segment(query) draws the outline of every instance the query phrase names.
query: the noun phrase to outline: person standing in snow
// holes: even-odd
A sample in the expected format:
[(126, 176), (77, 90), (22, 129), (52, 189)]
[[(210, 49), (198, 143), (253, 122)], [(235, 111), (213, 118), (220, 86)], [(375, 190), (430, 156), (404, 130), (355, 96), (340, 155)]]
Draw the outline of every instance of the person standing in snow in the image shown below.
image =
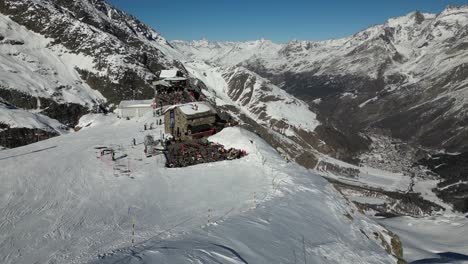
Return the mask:
[(133, 145), (136, 146), (136, 140), (137, 139), (133, 138)]
[(115, 153), (116, 152), (112, 151), (112, 160), (115, 161)]

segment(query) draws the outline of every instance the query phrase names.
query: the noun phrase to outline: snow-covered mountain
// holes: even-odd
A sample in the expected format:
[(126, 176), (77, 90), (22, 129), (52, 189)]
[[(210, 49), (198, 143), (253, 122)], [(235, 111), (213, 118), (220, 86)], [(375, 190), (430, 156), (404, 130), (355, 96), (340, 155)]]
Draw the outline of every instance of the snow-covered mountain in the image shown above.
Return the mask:
[[(462, 151), (466, 150), (467, 46), (467, 7), (451, 7), (437, 15), (416, 12), (373, 27), (348, 38), (320, 42), (300, 41), (278, 44), (263, 40), (242, 43), (197, 41), (168, 43), (162, 36), (133, 17), (114, 8), (102, 0), (0, 0), (0, 140), (27, 139), (7, 146), (16, 147), (58, 135), (62, 136), (20, 148), (1, 151), (0, 220), (0, 250), (3, 262), (12, 263), (37, 261), (71, 263), (93, 260), (105, 263), (183, 262), (188, 261), (247, 263), (292, 262), (300, 257), (318, 263), (336, 262), (393, 263), (398, 261), (383, 250), (401, 257), (400, 244), (394, 235), (358, 212), (362, 209), (393, 214), (426, 215), (451, 207), (443, 202), (454, 200), (464, 206), (458, 192), (464, 188), (449, 174), (440, 191), (449, 189), (451, 194), (441, 200), (430, 190), (438, 184), (435, 178), (418, 177), (424, 169), (407, 171), (398, 166), (420, 156), (413, 148), (406, 157), (394, 157), (393, 138), (382, 138), (383, 133), (371, 137), (367, 130), (379, 128), (403, 139), (402, 146), (411, 141), (437, 148)], [(149, 85), (160, 69), (179, 67), (201, 86), (204, 94), (221, 112), (227, 112), (254, 134), (238, 128), (228, 129), (210, 140), (249, 151), (248, 158), (232, 164), (227, 162), (173, 170), (164, 169), (160, 156), (150, 163), (141, 154), (141, 145), (131, 149), (128, 145), (136, 135), (143, 137), (139, 129), (146, 120), (118, 121), (114, 116), (84, 115), (96, 104), (112, 105), (123, 99), (152, 97), (154, 89)], [(104, 145), (118, 148), (124, 158), (115, 165), (106, 158), (95, 160), (96, 147)], [(130, 247), (131, 217), (137, 217), (136, 247)], [(353, 205), (322, 179), (319, 174), (330, 179), (338, 190), (358, 206)], [(125, 165), (135, 179), (120, 178), (119, 172)], [(79, 124), (82, 130), (76, 133), (66, 129)], [(358, 157), (362, 164), (353, 165), (340, 160), (357, 162)], [(53, 169), (37, 164), (53, 164)], [(313, 170), (306, 170), (290, 160)], [(158, 136), (162, 127), (154, 131)]]
[[(10, 34), (2, 38), (24, 42), (21, 48), (11, 48), (11, 44), (6, 46), (12, 51), (3, 51), (3, 56), (13, 62), (6, 65), (7, 77), (13, 76), (10, 81), (2, 83), (3, 88), (14, 89), (25, 86), (26, 91), (35, 96), (51, 97), (55, 93), (56, 101), (63, 97), (64, 101), (91, 104), (104, 100), (114, 103), (126, 97), (141, 98), (153, 93), (147, 81), (154, 79), (157, 71), (177, 64), (167, 51), (172, 49), (165, 39), (158, 33), (140, 22), (136, 18), (114, 8), (102, 0), (65, 1), (53, 0), (42, 1), (26, 0), (18, 1), (4, 0), (0, 2), (1, 23), (3, 28), (9, 28), (5, 33)], [(23, 73), (29, 77), (23, 82), (15, 81), (20, 77), (15, 72), (20, 65), (29, 70)], [(43, 79), (49, 79), (49, 83), (44, 83)], [(40, 82), (34, 86), (29, 82)], [(74, 94), (75, 99), (69, 95)], [(12, 64), (16, 65), (9, 69)]]
[[(251, 71), (242, 67), (212, 67), (203, 63), (191, 61), (184, 63), (189, 72), (206, 85), (205, 95), (212, 100), (220, 107), (228, 105), (234, 106), (246, 115), (253, 119), (258, 123), (268, 127), (282, 128), (281, 133), (291, 135), (295, 134), (293, 130), (301, 128), (312, 133), (320, 123), (316, 119), (316, 115), (311, 111), (306, 103), (289, 94), (266, 79)], [(301, 113), (301, 115), (294, 115), (294, 113)]]
[[(182, 55), (175, 51), (160, 34), (143, 24), (135, 18), (112, 7), (104, 1), (67, 1), (49, 0), (45, 1), (25, 0), (1, 0), (0, 5), (0, 98), (19, 109), (42, 114), (57, 120), (66, 126), (75, 127), (80, 117), (99, 105), (105, 104), (112, 106), (124, 99), (145, 99), (153, 95), (154, 91), (149, 82), (155, 78), (158, 71), (162, 69), (177, 66), (183, 70), (183, 66), (175, 58)], [(14, 136), (2, 130), (0, 140), (9, 146), (17, 146), (35, 142), (37, 137), (28, 137)], [(19, 119), (15, 124), (15, 128), (21, 128), (24, 133), (33, 134), (31, 123), (18, 121), (23, 119)], [(4, 115), (10, 115), (4, 107), (0, 111)]]
[(256, 57), (267, 58), (272, 58), (282, 49), (283, 45), (274, 43), (269, 40), (262, 39), (257, 41), (243, 42), (210, 42), (206, 39), (196, 40), (188, 42), (175, 40), (171, 42), (178, 49), (190, 57), (198, 59), (213, 65), (228, 66), (233, 66)]
[[(463, 166), (452, 169), (435, 160), (441, 157), (436, 155), (430, 165), (439, 176), (420, 166), (420, 160), (441, 151), (467, 152), (468, 148), (468, 74), (467, 70), (468, 60), (468, 6), (448, 7), (439, 14), (430, 14), (414, 12), (404, 16), (390, 19), (384, 24), (374, 26), (346, 38), (316, 42), (308, 41), (292, 41), (286, 44), (276, 44), (266, 40), (246, 42), (172, 41), (172, 45), (193, 60), (190, 64), (196, 65), (206, 64), (205, 76), (216, 74), (222, 78), (226, 93), (236, 95), (236, 91), (247, 91), (252, 78), (245, 78), (235, 72), (250, 72), (250, 76), (266, 81), (309, 105), (309, 109), (303, 109), (296, 113), (314, 113), (317, 126), (308, 134), (298, 130), (293, 134), (283, 133), (281, 126), (267, 126), (270, 133), (261, 134), (273, 145), (286, 150), (288, 156), (303, 165), (313, 168), (333, 182), (347, 197), (366, 208), (384, 215), (426, 215), (442, 210), (452, 210), (450, 203), (458, 210), (466, 211), (465, 181), (459, 179)], [(452, 171), (444, 176), (437, 171), (439, 165)], [(293, 121), (295, 116), (284, 110)], [(355, 164), (347, 164), (333, 158), (347, 161)], [(448, 159), (464, 160), (462, 156)]]
[(54, 46), (48, 46), (53, 40), (31, 31), (15, 22), (6, 16), (0, 15), (0, 32), (2, 40), (0, 42), (0, 59), (1, 57), (0, 85), (1, 89), (12, 89), (38, 97), (51, 98), (57, 102), (66, 102), (87, 105), (91, 105), (100, 100), (106, 100), (101, 94), (82, 81), (81, 77), (75, 68), (87, 69), (93, 67), (93, 57), (76, 54), (60, 45)]
[(391, 132), (393, 136), (416, 142), (426, 146), (455, 151), (465, 151), (468, 147), (465, 139), (468, 135), (467, 124), (468, 84), (467, 72), (468, 54), (468, 6), (446, 8), (440, 15), (414, 12), (402, 17), (390, 19), (384, 24), (371, 27), (347, 38), (315, 42), (309, 41), (292, 41), (286, 44), (275, 44), (265, 40), (244, 43), (195, 41), (189, 42), (175, 41), (171, 43), (188, 56), (216, 66), (230, 67), (236, 65), (245, 67), (268, 79), (281, 88), (310, 103), (323, 123), (331, 123), (347, 133), (365, 130), (371, 127), (383, 128)]

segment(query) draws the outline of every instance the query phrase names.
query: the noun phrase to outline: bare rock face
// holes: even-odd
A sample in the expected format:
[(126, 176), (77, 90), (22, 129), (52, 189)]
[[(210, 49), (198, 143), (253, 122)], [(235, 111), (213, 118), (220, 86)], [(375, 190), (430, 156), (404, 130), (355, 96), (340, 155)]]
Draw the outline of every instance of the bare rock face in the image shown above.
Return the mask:
[(78, 104), (70, 104), (72, 103), (64, 104), (59, 104), (53, 103), (40, 113), (50, 117), (59, 121), (63, 124), (73, 129), (78, 123), (80, 118), (85, 114), (89, 113), (89, 109), (86, 108)]
[(28, 94), (11, 89), (0, 89), (0, 98), (3, 98), (3, 100), (16, 107), (28, 110), (32, 110), (43, 109), (39, 113), (50, 117), (57, 120), (66, 126), (72, 128), (76, 126), (81, 116), (89, 113), (89, 109), (83, 105), (71, 103), (58, 103), (53, 100), (48, 98), (38, 97), (34, 97)]
[(0, 146), (7, 148), (14, 148), (26, 145), (33, 143), (53, 137), (60, 135), (54, 132), (38, 129), (24, 128), (13, 128), (5, 127), (2, 129), (0, 129)]

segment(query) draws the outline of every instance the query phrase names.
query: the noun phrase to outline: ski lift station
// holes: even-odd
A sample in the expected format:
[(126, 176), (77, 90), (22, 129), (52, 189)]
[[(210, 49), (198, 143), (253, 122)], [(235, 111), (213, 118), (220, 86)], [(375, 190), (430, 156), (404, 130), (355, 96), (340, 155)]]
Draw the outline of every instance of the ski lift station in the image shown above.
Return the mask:
[(154, 102), (153, 100), (129, 100), (125, 101), (121, 101), (117, 109), (117, 113), (119, 117), (124, 118), (129, 118), (140, 117), (144, 115), (144, 114), (153, 110), (153, 106)]

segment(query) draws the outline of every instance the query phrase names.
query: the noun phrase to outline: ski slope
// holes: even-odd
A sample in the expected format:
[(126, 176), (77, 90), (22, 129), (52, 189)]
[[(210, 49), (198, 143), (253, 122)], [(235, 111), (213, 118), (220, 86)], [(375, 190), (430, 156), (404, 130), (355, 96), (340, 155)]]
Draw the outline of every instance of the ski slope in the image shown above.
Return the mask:
[[(143, 156), (142, 138), (147, 132), (159, 136), (163, 127), (143, 132), (143, 124), (152, 122), (153, 117), (145, 117), (139, 120), (121, 120), (113, 116), (86, 115), (80, 121), (83, 128), (79, 131), (26, 146), (0, 152), (0, 263), (112, 263), (118, 260), (122, 263), (186, 263), (199, 261), (206, 263), (268, 263), (291, 262), (294, 257), (303, 258), (304, 252), (310, 263), (343, 263), (344, 259), (362, 263), (395, 263), (394, 259), (373, 239), (372, 231), (383, 232), (382, 227), (360, 214), (320, 177), (312, 174), (293, 163), (285, 163), (275, 151), (255, 135), (239, 128), (229, 128), (212, 137), (212, 141), (247, 150), (248, 156), (238, 160), (199, 165), (180, 169), (166, 169), (162, 155), (149, 158)], [(117, 150), (115, 163), (108, 154), (101, 158), (97, 146), (110, 146)], [(135, 223), (135, 246), (131, 247), (132, 223)], [(130, 146), (134, 137), (138, 146)], [(136, 252), (142, 256), (131, 257)]]

